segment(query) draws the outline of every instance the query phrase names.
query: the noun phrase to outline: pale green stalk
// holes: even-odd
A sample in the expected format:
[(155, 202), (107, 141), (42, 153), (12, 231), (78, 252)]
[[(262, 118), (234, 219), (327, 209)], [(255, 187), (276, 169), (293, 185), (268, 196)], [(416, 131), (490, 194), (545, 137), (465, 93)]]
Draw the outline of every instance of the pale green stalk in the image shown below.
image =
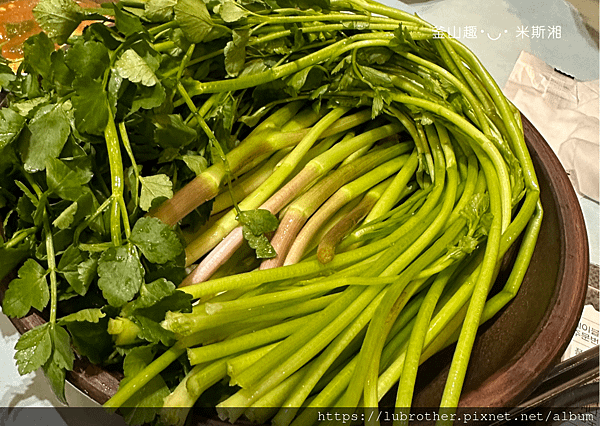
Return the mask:
[(414, 151), (406, 163), (402, 165), (401, 172), (397, 173), (392, 182), (364, 220), (365, 225), (370, 222), (388, 212), (398, 201), (400, 195), (416, 171), (418, 164), (418, 155), (416, 151)]
[[(387, 178), (391, 175), (399, 170), (405, 163), (408, 157), (407, 155), (402, 155), (376, 167), (338, 189), (333, 195), (326, 200), (310, 218), (297, 235), (293, 242), (285, 259), (284, 264), (288, 264), (297, 263), (303, 256), (308, 245), (319, 228), (331, 218), (341, 207)], [(362, 157), (361, 162), (366, 160)]]
[(311, 316), (302, 317), (269, 327), (208, 345), (187, 349), (188, 358), (191, 364), (194, 365), (220, 358), (224, 356), (231, 355), (250, 349), (277, 341), (286, 337), (292, 334), (297, 330), (305, 326), (315, 314)]

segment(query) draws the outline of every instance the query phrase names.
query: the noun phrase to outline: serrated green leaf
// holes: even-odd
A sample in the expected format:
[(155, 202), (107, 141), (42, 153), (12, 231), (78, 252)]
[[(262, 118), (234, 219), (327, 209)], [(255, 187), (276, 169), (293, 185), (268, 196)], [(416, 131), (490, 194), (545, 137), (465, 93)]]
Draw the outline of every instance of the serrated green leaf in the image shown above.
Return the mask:
[(174, 12), (174, 7), (178, 0), (149, 0), (145, 2), (145, 6), (144, 17), (151, 22), (162, 22), (171, 20)]
[(3, 259), (0, 263), (0, 280), (4, 278), (9, 273), (13, 271), (32, 251), (34, 244), (34, 237), (27, 237), (19, 244), (13, 247), (0, 247), (0, 259)]
[(238, 215), (237, 219), (241, 224), (247, 226), (250, 232), (251, 232), (255, 235), (259, 235), (270, 232), (275, 231), (279, 225), (279, 221), (276, 216), (272, 214), (269, 210), (263, 209), (257, 209), (253, 210), (243, 211)]
[(134, 49), (128, 49), (123, 53), (115, 63), (115, 71), (122, 77), (134, 83), (139, 83), (146, 86), (154, 86), (159, 82), (154, 72), (155, 71)]
[(374, 87), (382, 87), (389, 88), (393, 87), (393, 84), (391, 78), (387, 73), (383, 72), (371, 67), (359, 65), (359, 68), (364, 78)]
[(151, 87), (143, 86), (138, 86), (133, 99), (131, 107), (131, 112), (135, 112), (141, 109), (151, 109), (160, 107), (166, 101), (166, 92), (164, 86), (161, 84), (157, 84)]
[(239, 76), (246, 76), (260, 73), (268, 69), (267, 61), (261, 59), (252, 60), (247, 62), (245, 67)]
[(115, 37), (119, 37), (112, 28), (110, 28), (102, 22), (93, 22), (86, 26), (84, 30), (83, 35), (87, 40), (94, 40), (99, 41), (103, 44), (110, 50), (116, 50), (122, 43)]
[(242, 226), (243, 235), (249, 246), (255, 250), (257, 258), (272, 258), (278, 255), (264, 234), (276, 230), (279, 224), (278, 218), (269, 211), (265, 209), (254, 209), (256, 210), (242, 211), (236, 218)]
[(140, 261), (137, 250), (133, 245), (129, 244), (121, 247), (111, 247), (103, 252), (98, 262), (97, 272), (99, 277), (98, 282), (98, 286), (102, 291), (103, 295), (111, 306), (120, 307), (135, 297), (143, 281), (144, 269)]
[(360, 49), (357, 53), (357, 60), (362, 64), (366, 64), (373, 65), (371, 64), (383, 65), (392, 57), (393, 53), (389, 48), (385, 47), (372, 47), (370, 48)]
[(115, 16), (115, 24), (118, 30), (126, 36), (130, 36), (136, 34), (146, 31), (139, 17), (125, 10), (123, 4), (119, 3), (113, 3), (113, 7)]
[(101, 309), (97, 308), (90, 308), (84, 309), (73, 313), (60, 318), (56, 323), (60, 325), (65, 325), (72, 322), (81, 322), (98, 323), (100, 319), (105, 317), (106, 315)]
[(290, 77), (287, 81), (288, 86), (292, 89), (292, 94), (297, 94), (301, 90), (304, 85), (309, 74), (313, 67), (307, 67), (297, 72)]
[(39, 171), (44, 170), (49, 159), (58, 157), (67, 140), (71, 129), (69, 120), (60, 104), (56, 105), (50, 105), (40, 108), (27, 126), (29, 132), (28, 137), (21, 138), (20, 150), (24, 165), (26, 171), (33, 173)]
[(265, 259), (272, 258), (276, 257), (277, 253), (276, 252), (265, 235), (256, 235), (249, 230), (247, 226), (242, 227), (244, 239), (248, 242), (249, 246), (256, 251), (256, 257), (260, 259)]
[(224, 22), (232, 23), (238, 21), (244, 17), (248, 16), (248, 12), (244, 9), (239, 6), (235, 1), (230, 0), (226, 0), (221, 3), (219, 14)]
[(53, 40), (59, 44), (65, 43), (74, 30), (75, 30), (86, 16), (83, 10), (74, 0), (42, 0), (33, 8), (33, 13), (37, 21), (42, 28)]
[(75, 218), (75, 216), (78, 207), (77, 202), (73, 202), (68, 208), (64, 209), (62, 213), (53, 220), (52, 225), (62, 230), (67, 229), (72, 225)]
[(102, 76), (109, 63), (108, 49), (102, 43), (95, 41), (86, 41), (79, 39), (66, 51), (65, 58), (65, 63), (74, 73), (81, 77), (88, 77), (92, 79), (96, 79)]
[(140, 290), (138, 298), (134, 302), (134, 308), (136, 309), (147, 308), (155, 304), (166, 297), (171, 295), (176, 289), (175, 285), (171, 282), (165, 279), (159, 279), (147, 284), (143, 284)]
[(155, 124), (154, 137), (155, 142), (163, 148), (178, 148), (183, 147), (189, 144), (197, 138), (197, 134), (195, 130), (186, 124), (184, 122), (180, 114), (158, 114), (153, 117), (153, 123)]
[(50, 297), (48, 285), (46, 278), (46, 270), (33, 259), (28, 259), (18, 271), (18, 277), (11, 282), (3, 300), (3, 312), (10, 317), (22, 317), (26, 315), (32, 307), (36, 309), (41, 310), (48, 304)]
[(72, 370), (75, 357), (71, 347), (71, 338), (65, 329), (55, 324), (50, 324), (50, 329), (49, 333), (51, 337), (52, 345), (52, 354), (43, 366), (44, 373), (49, 380), (53, 391), (60, 401), (66, 404), (65, 391), (66, 370)]
[(49, 190), (55, 195), (70, 201), (77, 201), (86, 191), (84, 186), (90, 181), (93, 175), (91, 168), (90, 161), (88, 157), (72, 160), (62, 160), (54, 158), (49, 158), (47, 162), (46, 173), (46, 179)]
[(16, 76), (10, 67), (7, 64), (3, 63), (0, 66), (0, 89), (3, 89), (7, 91), (11, 90), (12, 83), (16, 80)]
[(44, 373), (49, 382), (52, 389), (55, 395), (63, 404), (67, 403), (65, 394), (65, 390), (66, 370), (57, 363), (54, 358), (57, 353), (53, 352), (50, 358), (43, 366)]
[(131, 232), (130, 241), (137, 246), (146, 258), (153, 263), (163, 264), (178, 257), (184, 248), (176, 232), (158, 218), (146, 217), (141, 217), (135, 224)]
[(154, 201), (166, 198), (166, 199), (170, 199), (173, 195), (172, 183), (168, 176), (164, 174), (153, 175), (155, 176), (140, 177), (141, 188), (140, 201), (140, 207), (145, 211), (149, 211)]
[(52, 353), (52, 340), (50, 332), (50, 323), (46, 323), (32, 329), (21, 335), (15, 347), (16, 351), (14, 358), (17, 364), (19, 374), (24, 375), (36, 370), (44, 365), (50, 357)]
[(189, 169), (193, 171), (195, 175), (199, 175), (208, 167), (208, 163), (205, 157), (200, 155), (187, 154), (180, 157), (185, 163)]
[(178, 0), (175, 6), (175, 19), (179, 24), (185, 35), (188, 40), (193, 43), (200, 43), (204, 40), (214, 27), (212, 20), (205, 4), (203, 1), (185, 0)]
[(73, 370), (74, 355), (71, 346), (71, 339), (67, 331), (61, 326), (55, 324), (51, 326), (51, 330), (53, 343), (53, 352), (52, 361), (60, 368), (67, 370)]
[(78, 294), (82, 296), (86, 294), (92, 282), (96, 275), (97, 265), (97, 261), (93, 258), (88, 258), (76, 245), (70, 245), (63, 253), (57, 266), (58, 272), (62, 274), (70, 285)]
[(55, 48), (54, 44), (43, 31), (27, 39), (23, 44), (23, 63), (26, 70), (31, 73), (37, 73), (44, 79), (49, 79), (51, 72), (51, 55)]
[(460, 238), (456, 244), (448, 250), (447, 257), (450, 258), (458, 259), (462, 257), (466, 254), (473, 252), (479, 246), (479, 241), (471, 236), (465, 235)]
[(25, 118), (13, 110), (8, 108), (2, 108), (0, 111), (0, 151), (13, 142), (18, 137), (26, 122)]
[(176, 339), (175, 335), (172, 331), (164, 329), (159, 322), (154, 321), (142, 315), (133, 315), (132, 318), (135, 323), (140, 327), (140, 332), (138, 333), (138, 337), (152, 343), (161, 343), (168, 347), (173, 345)]
[(73, 87), (76, 92), (72, 99), (76, 127), (80, 133), (86, 133), (96, 135), (102, 135), (107, 125), (109, 112), (107, 95), (101, 82), (92, 79), (88, 77), (76, 78), (73, 83)]
[(30, 118), (37, 109), (42, 106), (48, 103), (50, 98), (47, 94), (46, 96), (42, 96), (31, 99), (27, 99), (14, 102), (11, 102), (10, 107), (21, 115), (21, 116)]
[(134, 377), (153, 361), (155, 348), (152, 346), (144, 346), (142, 347), (134, 348), (126, 355), (123, 364), (124, 377), (120, 383), (120, 387), (124, 385)]
[(34, 72), (27, 72), (24, 77), (21, 81), (20, 88), (23, 93), (26, 97), (30, 99), (38, 97), (43, 96), (43, 92), (41, 88), (41, 82), (38, 75)]
[(96, 276), (97, 270), (97, 259), (91, 258), (87, 260), (80, 263), (77, 267), (77, 287), (74, 281), (70, 282), (70, 284), (80, 295), (84, 295), (89, 288), (93, 280)]
[(246, 46), (249, 40), (250, 30), (233, 30), (232, 40), (228, 42), (224, 49), (225, 62), (225, 66), (227, 73), (230, 77), (236, 77), (244, 68), (246, 56)]
[(141, 315), (156, 322), (164, 321), (165, 315), (168, 311), (176, 312), (178, 311), (185, 312), (191, 312), (192, 297), (188, 294), (178, 290), (173, 283), (163, 278), (160, 278), (148, 284), (143, 284), (140, 290), (138, 298), (123, 308), (122, 312), (127, 315)]
[(61, 49), (54, 51), (51, 55), (51, 71), (53, 80), (53, 84), (57, 94), (64, 96), (71, 92), (72, 85), (75, 75), (71, 69), (66, 65), (65, 58), (65, 51)]

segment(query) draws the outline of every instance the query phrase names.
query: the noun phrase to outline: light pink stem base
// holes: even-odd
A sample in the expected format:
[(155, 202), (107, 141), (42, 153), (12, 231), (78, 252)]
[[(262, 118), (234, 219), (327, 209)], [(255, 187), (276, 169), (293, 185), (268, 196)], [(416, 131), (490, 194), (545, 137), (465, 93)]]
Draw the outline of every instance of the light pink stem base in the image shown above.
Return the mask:
[[(182, 282), (179, 286), (186, 286), (206, 281), (239, 249), (243, 242), (243, 238), (242, 227), (238, 226), (227, 235), (199, 264)], [(260, 208), (268, 210), (275, 215), (285, 206), (306, 186), (315, 178), (316, 174), (312, 169), (304, 169), (278, 191), (269, 198)]]

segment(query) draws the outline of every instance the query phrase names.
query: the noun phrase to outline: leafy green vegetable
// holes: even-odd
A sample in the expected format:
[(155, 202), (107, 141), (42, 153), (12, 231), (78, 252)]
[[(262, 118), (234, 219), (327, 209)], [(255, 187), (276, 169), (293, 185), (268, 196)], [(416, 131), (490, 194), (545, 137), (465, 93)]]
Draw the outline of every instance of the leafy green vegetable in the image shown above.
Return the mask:
[(53, 194), (63, 199), (71, 201), (77, 201), (82, 195), (86, 193), (85, 186), (92, 178), (91, 163), (86, 157), (72, 160), (62, 160), (55, 158), (49, 158), (46, 163), (46, 177), (48, 188)]
[(46, 0), (35, 6), (33, 11), (36, 19), (45, 32), (59, 44), (65, 43), (74, 30), (77, 28), (85, 16), (82, 8), (74, 2), (69, 0)]
[(131, 243), (120, 247), (111, 247), (104, 251), (98, 261), (97, 272), (98, 270), (98, 286), (102, 291), (103, 295), (111, 306), (119, 307), (123, 305), (134, 298), (143, 283), (144, 269), (140, 261), (137, 249)]
[[(65, 329), (59, 325), (55, 325), (52, 329), (52, 338), (53, 346), (52, 357), (46, 364), (44, 368), (46, 369), (51, 368), (55, 368), (58, 370), (73, 370), (74, 355), (70, 347), (71, 338)], [(63, 376), (62, 385), (64, 389), (64, 378)], [(48, 362), (54, 365), (54, 367), (49, 366)]]
[(164, 174), (155, 175), (153, 176), (141, 177), (139, 178), (141, 185), (140, 206), (144, 211), (149, 211), (155, 201), (161, 201), (166, 198), (167, 199), (171, 198), (173, 194), (172, 184), (168, 176)]
[(152, 22), (162, 22), (167, 21), (171, 19), (174, 12), (174, 7), (178, 2), (175, 0), (148, 0), (145, 4), (145, 8), (144, 17)]
[(75, 74), (81, 77), (89, 77), (92, 79), (96, 79), (102, 76), (109, 63), (108, 49), (100, 42), (91, 40), (87, 41), (80, 39), (67, 50), (65, 57), (65, 63)]
[(123, 53), (115, 63), (115, 70), (120, 76), (134, 83), (140, 83), (145, 86), (153, 86), (157, 84), (158, 80), (155, 74), (156, 69), (153, 69), (153, 66), (147, 62), (133, 49), (128, 49)]
[(52, 326), (48, 323), (38, 327), (34, 328), (23, 334), (19, 339), (15, 347), (16, 351), (15, 356), (17, 363), (19, 373), (23, 375), (34, 371), (46, 363), (52, 353), (52, 340), (50, 330)]
[(181, 158), (194, 174), (197, 175), (201, 174), (208, 166), (208, 162), (204, 156), (191, 154), (181, 155)]
[(170, 147), (174, 148), (178, 148), (186, 146), (193, 142), (197, 138), (197, 134), (195, 130), (184, 123), (182, 117), (179, 115), (168, 114), (170, 115), (157, 115), (154, 117), (154, 121), (156, 128), (154, 132), (154, 139), (157, 144), (166, 149)]
[(11, 282), (4, 298), (2, 307), (5, 314), (12, 317), (22, 317), (26, 315), (32, 307), (39, 310), (45, 308), (49, 301), (50, 297), (48, 284), (45, 269), (32, 259), (28, 259), (19, 269), (19, 277)]
[(0, 247), (0, 256), (3, 260), (0, 264), (0, 279), (5, 278), (15, 268), (29, 255), (30, 255), (33, 247), (32, 238), (26, 238), (14, 246), (10, 247)]
[(70, 206), (63, 211), (52, 223), (52, 225), (62, 230), (68, 229), (72, 224), (75, 218), (75, 215), (77, 211), (77, 203), (73, 202)]
[(46, 33), (42, 32), (27, 39), (23, 45), (24, 59), (24, 67), (35, 75), (39, 74), (43, 79), (50, 79), (52, 65), (51, 60), (51, 55), (54, 50), (54, 44), (48, 37)]
[(161, 343), (169, 347), (175, 342), (175, 334), (159, 325), (164, 319), (167, 312), (191, 312), (191, 297), (181, 291), (177, 291), (175, 285), (162, 277), (148, 284), (142, 284), (137, 298), (122, 307), (119, 318), (112, 321), (110, 333), (116, 336), (117, 345), (125, 345), (131, 343), (132, 333), (135, 339), (142, 339), (152, 343)]
[(183, 250), (183, 246), (178, 236), (172, 229), (156, 218), (146, 217), (138, 220), (132, 230), (130, 241), (137, 246), (146, 258), (152, 263), (163, 264), (177, 258)]
[(26, 122), (25, 118), (11, 109), (7, 108), (0, 109), (0, 151), (13, 142), (18, 137)]
[(144, 32), (145, 29), (139, 17), (128, 11), (124, 8), (123, 4), (119, 3), (113, 3), (112, 5), (114, 10), (116, 25), (118, 30), (127, 36), (130, 36)]
[(226, 22), (235, 22), (247, 16), (248, 12), (241, 7), (234, 1), (226, 0), (221, 3), (221, 6), (219, 12), (220, 17)]
[(71, 128), (67, 115), (61, 105), (50, 105), (40, 108), (27, 125), (27, 134), (21, 139), (20, 150), (22, 156), (25, 169), (30, 173), (40, 171), (45, 169), (48, 160), (58, 157), (69, 137)]
[(74, 313), (65, 316), (60, 318), (58, 322), (59, 325), (62, 325), (74, 322), (81, 322), (98, 323), (100, 319), (105, 317), (106, 315), (101, 309), (95, 308), (91, 308), (87, 309), (84, 309)]
[(244, 237), (248, 243), (256, 252), (257, 258), (263, 259), (276, 257), (276, 253), (265, 234), (276, 230), (279, 224), (278, 220), (270, 211), (263, 209), (257, 209), (249, 211), (243, 211), (238, 214), (237, 219), (242, 225), (243, 233)]
[(213, 28), (214, 25), (204, 2), (198, 2), (191, 0), (179, 0), (174, 8), (175, 14), (175, 19), (189, 41), (193, 43), (200, 43), (206, 38)]
[(246, 56), (246, 46), (249, 40), (250, 33), (246, 30), (233, 32), (233, 40), (227, 43), (224, 49), (226, 71), (229, 76), (234, 77), (238, 75), (244, 68)]
[(75, 109), (74, 115), (75, 119), (75, 124), (79, 132), (99, 135), (103, 133), (108, 121), (108, 101), (104, 92), (101, 82), (93, 80), (86, 75), (85, 77), (77, 78), (73, 81), (73, 88), (78, 92), (72, 97), (72, 102)]
[(99, 364), (103, 364), (107, 362), (114, 350), (114, 343), (112, 338), (107, 331), (109, 318), (106, 316), (96, 322), (82, 321), (70, 321), (65, 324), (72, 337), (73, 344), (79, 354), (88, 358), (92, 363)]
[(74, 245), (70, 245), (63, 253), (58, 264), (58, 270), (65, 278), (69, 284), (78, 294), (82, 296), (86, 294), (96, 275), (97, 265), (97, 260), (93, 258), (88, 258), (88, 256)]

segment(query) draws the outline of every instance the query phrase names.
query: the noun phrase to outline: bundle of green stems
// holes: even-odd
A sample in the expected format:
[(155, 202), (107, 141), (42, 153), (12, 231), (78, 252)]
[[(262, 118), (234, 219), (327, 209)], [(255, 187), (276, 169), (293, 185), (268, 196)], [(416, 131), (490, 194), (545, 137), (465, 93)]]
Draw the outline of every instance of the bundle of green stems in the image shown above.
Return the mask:
[[(183, 356), (190, 370), (164, 401), (163, 421), (181, 425), (194, 404), (217, 383), (228, 382), (231, 392), (216, 406), (219, 417), (233, 422), (241, 418), (283, 426), (314, 425), (318, 407), (338, 407), (356, 412), (377, 411), (382, 398), (396, 385), (396, 410), (410, 412), (419, 365), (447, 346), (456, 344), (440, 407), (451, 410), (457, 407), (477, 330), (511, 300), (519, 289), (534, 249), (543, 214), (535, 172), (525, 143), (519, 114), (475, 56), (466, 47), (415, 16), (366, 0), (331, 0), (328, 11), (282, 9), (246, 14), (243, 28), (252, 34), (246, 49), (296, 33), (313, 40), (300, 55), (287, 55), (269, 69), (231, 77), (176, 85), (175, 104), (188, 106), (188, 123), (196, 122), (217, 150), (219, 143), (204, 117), (222, 93), (240, 93), (270, 82), (285, 81), (310, 69), (344, 77), (314, 92), (274, 103), (266, 117), (232, 149), (150, 214), (173, 226), (199, 205), (213, 199), (211, 218), (202, 227), (185, 235), (187, 265), (191, 271), (178, 288), (195, 299), (192, 313), (168, 312), (161, 326), (175, 334), (176, 342), (124, 383), (104, 407), (120, 408), (141, 388)], [(266, 210), (279, 218), (278, 226), (267, 234), (275, 254), (262, 259), (247, 245), (239, 214), (255, 209)], [(517, 240), (520, 244), (505, 286), (489, 297), (504, 255)], [(193, 47), (184, 67), (192, 67), (224, 54), (223, 49), (192, 58)], [(361, 56), (383, 52), (384, 60), (366, 65)], [(348, 37), (324, 36), (349, 31)]]

